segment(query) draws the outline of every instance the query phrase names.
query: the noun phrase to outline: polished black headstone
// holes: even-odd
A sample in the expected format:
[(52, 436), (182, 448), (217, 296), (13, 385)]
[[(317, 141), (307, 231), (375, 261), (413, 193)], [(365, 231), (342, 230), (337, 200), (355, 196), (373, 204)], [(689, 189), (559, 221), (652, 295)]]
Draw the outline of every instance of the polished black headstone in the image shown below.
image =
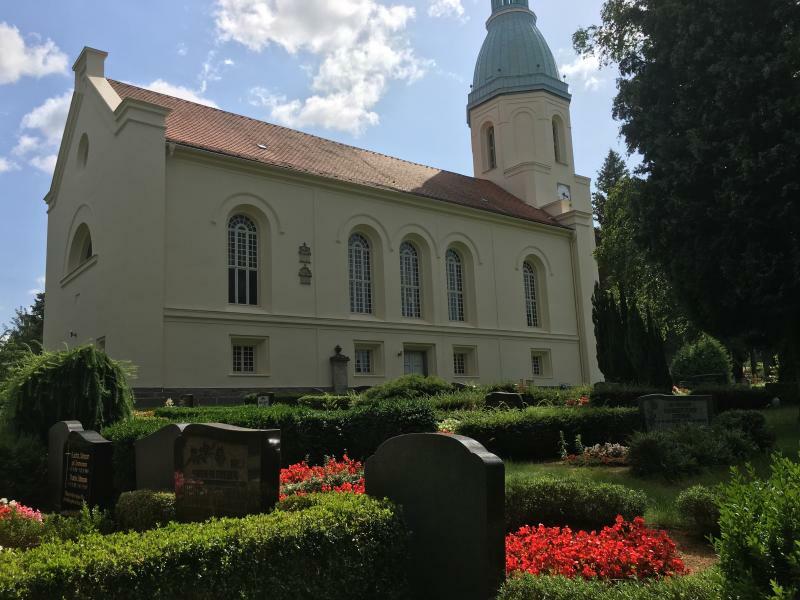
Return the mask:
[(63, 463), (64, 481), (61, 508), (65, 510), (79, 510), (84, 503), (91, 507), (110, 508), (113, 499), (112, 468), (113, 443), (94, 431), (72, 431), (68, 434), (63, 453)]
[(523, 407), (524, 403), (521, 393), (496, 391), (497, 392), (491, 392), (485, 396), (485, 404), (490, 407), (505, 406), (513, 408)]
[(184, 521), (198, 521), (213, 517), (229, 516), (240, 517), (249, 514), (269, 511), (278, 500), (280, 468), (280, 430), (262, 430), (248, 429), (220, 423), (188, 424), (176, 439), (174, 448), (176, 511), (178, 519)]
[(403, 516), (412, 534), (409, 576), (416, 598), (487, 600), (495, 597), (505, 575), (504, 494), (504, 466), (502, 461), (476, 441), (463, 436), (428, 433), (400, 435), (385, 441), (365, 463), (366, 494), (381, 498), (385, 497), (402, 506)]
[(63, 492), (64, 478), (64, 450), (68, 435), (72, 431), (83, 431), (82, 424), (78, 421), (60, 421), (52, 426), (48, 432), (48, 500), (51, 507), (56, 510), (60, 509)]
[(175, 442), (187, 424), (169, 424), (149, 435), (140, 439), (135, 442), (136, 477), (136, 489), (142, 489), (174, 491), (175, 471)]

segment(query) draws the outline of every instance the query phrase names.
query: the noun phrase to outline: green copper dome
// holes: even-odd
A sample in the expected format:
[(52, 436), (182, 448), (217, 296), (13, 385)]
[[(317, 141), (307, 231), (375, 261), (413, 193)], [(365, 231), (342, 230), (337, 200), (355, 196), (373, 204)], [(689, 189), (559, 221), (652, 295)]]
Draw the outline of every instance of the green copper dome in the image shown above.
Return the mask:
[(542, 34), (536, 26), (536, 15), (528, 8), (528, 0), (492, 0), (492, 14), (486, 25), (488, 32), (479, 54), (475, 68), (472, 90), (468, 98), (468, 110), (500, 94), (544, 90), (570, 100), (567, 84), (561, 80), (555, 60)]

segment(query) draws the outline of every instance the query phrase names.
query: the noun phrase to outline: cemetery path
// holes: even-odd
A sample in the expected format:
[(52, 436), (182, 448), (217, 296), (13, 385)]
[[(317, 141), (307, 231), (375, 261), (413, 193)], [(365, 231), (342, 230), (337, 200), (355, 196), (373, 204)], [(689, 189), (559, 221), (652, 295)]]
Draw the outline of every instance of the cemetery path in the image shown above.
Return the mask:
[(675, 543), (680, 554), (685, 564), (693, 573), (705, 570), (717, 564), (718, 558), (714, 551), (713, 547), (706, 541), (690, 535), (684, 531), (676, 530), (668, 530), (668, 533)]

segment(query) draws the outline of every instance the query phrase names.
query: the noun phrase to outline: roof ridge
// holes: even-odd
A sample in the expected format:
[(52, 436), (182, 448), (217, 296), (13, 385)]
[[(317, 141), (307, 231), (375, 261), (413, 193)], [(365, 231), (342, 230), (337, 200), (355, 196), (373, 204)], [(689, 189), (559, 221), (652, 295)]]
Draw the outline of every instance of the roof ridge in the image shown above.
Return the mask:
[(479, 178), (464, 174), (405, 159), (373, 150), (356, 146), (296, 129), (226, 110), (156, 91), (140, 86), (109, 78), (108, 81), (134, 88), (192, 105), (215, 111), (243, 119), (299, 134), (330, 143), (346, 148), (375, 155), (443, 173), (447, 173), (466, 178), (479, 181), (486, 181)]

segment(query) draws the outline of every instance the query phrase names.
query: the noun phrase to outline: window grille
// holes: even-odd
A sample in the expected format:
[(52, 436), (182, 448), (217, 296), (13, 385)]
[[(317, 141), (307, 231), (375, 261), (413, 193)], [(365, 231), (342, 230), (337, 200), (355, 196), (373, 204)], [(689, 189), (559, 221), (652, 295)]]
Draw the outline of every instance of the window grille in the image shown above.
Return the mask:
[(463, 265), (460, 255), (454, 249), (449, 249), (446, 254), (447, 295), (448, 299), (448, 310), (449, 320), (454, 321), (465, 321), (464, 298)]
[(497, 164), (496, 157), (495, 136), (494, 127), (489, 127), (487, 131), (487, 145), (488, 167), (490, 169), (496, 168)]
[(532, 354), (531, 359), (532, 372), (533, 376), (543, 376), (543, 359), (542, 355), (538, 354)]
[(348, 247), (349, 278), (350, 298), (350, 309), (352, 313), (372, 314), (373, 310), (372, 302), (371, 251), (368, 240), (362, 235), (357, 233), (350, 236)]
[(228, 281), (229, 303), (256, 305), (258, 301), (258, 248), (257, 229), (252, 220), (243, 215), (234, 215), (228, 222)]
[(373, 372), (372, 362), (372, 349), (358, 348), (355, 351), (355, 374), (369, 374)]
[(400, 268), (401, 290), (401, 305), (402, 317), (421, 318), (421, 293), (419, 259), (417, 250), (410, 242), (404, 242), (400, 247)]
[(251, 345), (233, 345), (233, 373), (255, 373), (255, 347)]
[(527, 323), (528, 327), (540, 327), (540, 321), (538, 312), (536, 272), (533, 266), (526, 261), (523, 266), (523, 275), (525, 300)]
[(454, 375), (467, 375), (467, 358), (466, 353), (460, 352), (456, 352), (453, 354), (454, 368)]

